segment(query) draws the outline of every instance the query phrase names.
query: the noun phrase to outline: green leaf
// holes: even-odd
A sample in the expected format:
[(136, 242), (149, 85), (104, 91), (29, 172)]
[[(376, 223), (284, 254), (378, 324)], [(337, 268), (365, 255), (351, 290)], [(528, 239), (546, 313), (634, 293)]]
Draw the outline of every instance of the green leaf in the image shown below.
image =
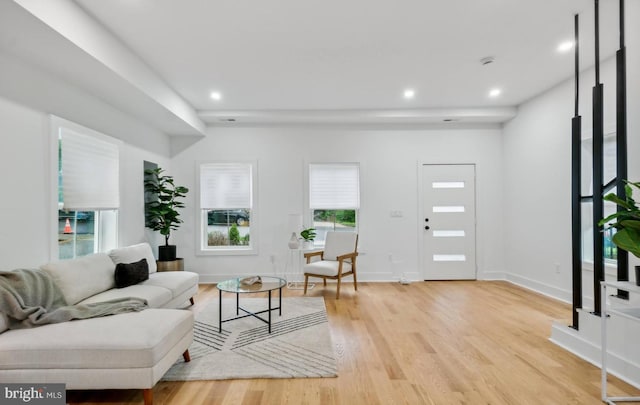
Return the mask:
[(618, 230), (612, 239), (613, 243), (620, 248), (626, 250), (636, 256), (636, 257), (640, 258), (640, 232), (634, 229), (628, 228), (630, 229), (624, 229)]

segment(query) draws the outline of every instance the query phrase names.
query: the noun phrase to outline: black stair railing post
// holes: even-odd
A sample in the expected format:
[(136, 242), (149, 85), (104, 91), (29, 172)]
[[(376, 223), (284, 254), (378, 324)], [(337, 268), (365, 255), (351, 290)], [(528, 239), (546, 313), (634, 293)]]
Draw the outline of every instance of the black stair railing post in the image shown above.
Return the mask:
[(603, 119), (603, 86), (600, 82), (599, 37), (599, 7), (598, 0), (594, 0), (595, 13), (595, 84), (593, 88), (593, 114), (592, 118), (593, 130), (593, 226), (594, 276), (593, 280), (594, 292), (594, 313), (600, 316), (601, 301), (600, 282), (604, 280), (604, 242), (603, 227), (598, 224), (604, 215), (603, 190), (603, 134), (604, 130)]
[[(625, 29), (624, 20), (624, 0), (619, 0), (619, 7), (620, 48), (616, 53), (616, 161), (617, 183), (616, 193), (620, 198), (625, 199), (625, 187), (624, 180), (627, 179), (627, 114), (626, 95), (626, 51), (624, 33)], [(629, 265), (628, 252), (619, 248), (617, 251), (617, 281), (629, 281)], [(628, 299), (628, 291), (619, 290), (617, 295), (621, 298)], [(618, 207), (618, 211), (624, 210), (622, 207)]]
[(571, 154), (572, 162), (571, 167), (572, 179), (571, 187), (572, 219), (572, 326), (576, 331), (579, 327), (579, 316), (578, 309), (582, 308), (582, 265), (581, 192), (581, 117), (578, 110), (579, 102), (579, 18), (577, 13), (574, 18), (574, 22), (575, 38), (574, 42), (575, 64), (575, 89), (574, 116), (572, 120)]

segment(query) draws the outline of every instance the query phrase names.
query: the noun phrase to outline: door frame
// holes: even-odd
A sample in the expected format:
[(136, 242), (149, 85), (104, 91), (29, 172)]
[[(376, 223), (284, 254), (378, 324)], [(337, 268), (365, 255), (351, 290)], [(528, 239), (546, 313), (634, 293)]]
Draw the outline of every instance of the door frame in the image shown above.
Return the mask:
[(466, 165), (470, 165), (474, 167), (474, 227), (475, 231), (474, 244), (475, 251), (474, 260), (475, 277), (474, 280), (478, 280), (478, 267), (477, 263), (478, 249), (478, 223), (477, 188), (478, 166), (477, 162), (463, 162), (459, 163), (447, 162), (432, 162), (418, 161), (416, 169), (417, 173), (418, 202), (417, 211), (418, 216), (417, 227), (417, 245), (418, 259), (417, 261), (419, 268), (417, 273), (422, 281), (431, 281), (426, 279), (424, 260), (424, 231), (422, 219), (426, 217), (424, 212), (423, 183), (423, 174), (422, 170), (424, 166), (436, 166), (449, 165), (453, 166)]

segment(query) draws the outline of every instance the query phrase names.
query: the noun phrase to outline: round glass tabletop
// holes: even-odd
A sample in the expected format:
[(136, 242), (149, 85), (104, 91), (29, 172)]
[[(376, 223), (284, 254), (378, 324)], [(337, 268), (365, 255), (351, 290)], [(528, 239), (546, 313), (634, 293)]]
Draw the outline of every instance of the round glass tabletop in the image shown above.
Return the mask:
[[(217, 283), (216, 287), (221, 291), (233, 293), (249, 293), (266, 292), (282, 288), (286, 285), (286, 280), (278, 277), (266, 276), (255, 276), (257, 277), (234, 278)], [(259, 280), (251, 280), (259, 277)], [(255, 281), (251, 284), (247, 284), (252, 281)]]

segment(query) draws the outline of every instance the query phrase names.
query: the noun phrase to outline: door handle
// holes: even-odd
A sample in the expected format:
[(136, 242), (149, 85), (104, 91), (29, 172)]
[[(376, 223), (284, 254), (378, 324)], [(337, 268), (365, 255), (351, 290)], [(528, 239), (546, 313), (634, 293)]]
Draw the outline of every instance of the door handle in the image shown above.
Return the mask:
[(431, 228), (429, 226), (425, 226), (425, 230), (429, 230)]

